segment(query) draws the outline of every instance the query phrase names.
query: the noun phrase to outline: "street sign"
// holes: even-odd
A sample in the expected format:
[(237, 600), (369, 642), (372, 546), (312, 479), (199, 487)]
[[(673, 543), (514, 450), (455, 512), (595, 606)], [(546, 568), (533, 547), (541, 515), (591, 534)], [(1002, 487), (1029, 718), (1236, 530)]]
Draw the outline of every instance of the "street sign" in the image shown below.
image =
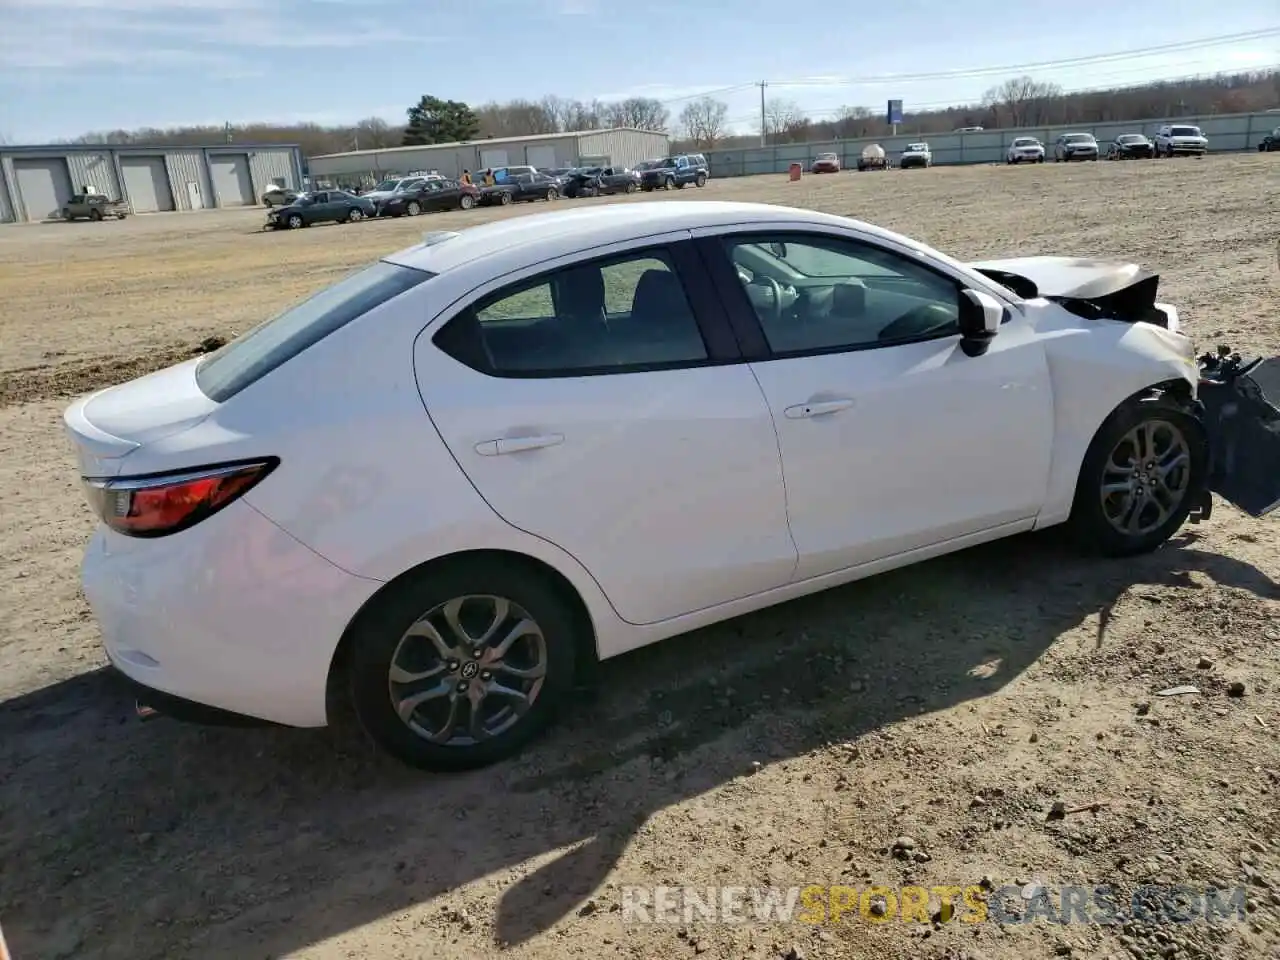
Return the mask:
[(903, 101), (900, 99), (892, 99), (887, 102), (886, 122), (890, 125), (894, 125), (902, 123), (903, 117)]

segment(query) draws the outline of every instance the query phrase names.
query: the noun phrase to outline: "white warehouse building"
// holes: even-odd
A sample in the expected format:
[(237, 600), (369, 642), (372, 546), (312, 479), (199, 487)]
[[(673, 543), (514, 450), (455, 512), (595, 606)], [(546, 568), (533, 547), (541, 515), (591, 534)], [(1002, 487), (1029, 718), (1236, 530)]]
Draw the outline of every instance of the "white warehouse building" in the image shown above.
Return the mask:
[(297, 145), (224, 143), (212, 146), (80, 145), (0, 146), (0, 223), (57, 219), (70, 196), (90, 190), (128, 203), (133, 213), (255, 206), (263, 194), (272, 184), (300, 190), (302, 178), (302, 153)]
[(309, 158), (307, 173), (313, 180), (371, 175), (380, 180), (384, 175), (436, 171), (448, 177), (457, 177), (465, 170), (476, 171), (504, 166), (527, 165), (539, 168), (557, 168), (581, 166), (633, 166), (643, 160), (666, 157), (670, 147), (668, 134), (630, 128), (581, 131), (357, 151), (317, 156)]

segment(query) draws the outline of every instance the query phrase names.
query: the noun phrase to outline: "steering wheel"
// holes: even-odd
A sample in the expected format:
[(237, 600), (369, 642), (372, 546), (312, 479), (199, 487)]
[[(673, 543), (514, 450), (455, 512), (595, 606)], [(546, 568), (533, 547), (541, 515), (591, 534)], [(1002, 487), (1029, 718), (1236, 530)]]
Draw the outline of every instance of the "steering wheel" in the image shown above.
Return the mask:
[(784, 309), (782, 289), (779, 283), (771, 277), (761, 274), (757, 278), (766, 282), (771, 287), (773, 298), (773, 305), (772, 309), (773, 315), (771, 319), (776, 322), (780, 322), (783, 318)]
[(920, 306), (896, 318), (880, 330), (877, 336), (878, 341), (887, 341), (921, 337), (944, 332), (955, 327), (957, 322), (952, 310), (941, 304), (934, 303)]

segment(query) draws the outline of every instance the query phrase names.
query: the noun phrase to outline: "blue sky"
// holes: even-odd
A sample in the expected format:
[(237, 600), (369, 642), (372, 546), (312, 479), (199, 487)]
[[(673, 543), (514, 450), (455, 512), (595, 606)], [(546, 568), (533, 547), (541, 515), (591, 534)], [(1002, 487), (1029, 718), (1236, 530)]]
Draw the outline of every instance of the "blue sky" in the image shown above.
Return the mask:
[[(19, 143), (45, 142), (94, 129), (253, 121), (347, 122), (375, 114), (399, 122), (407, 106), (425, 93), (472, 102), (549, 94), (584, 99), (641, 95), (667, 100), (674, 117), (692, 95), (759, 80), (775, 81), (768, 94), (796, 101), (818, 118), (829, 116), (843, 103), (883, 108), (886, 98), (901, 97), (908, 107), (970, 101), (1011, 73), (931, 79), (884, 79), (896, 75), (955, 73), (1145, 48), (1280, 26), (1278, 0), (1076, 0), (1065, 4), (1051, 0), (898, 0), (882, 4), (803, 4), (770, 0), (469, 0), (456, 5), (359, 0), (0, 0), (0, 135)], [(1071, 89), (1280, 63), (1280, 39), (1275, 37), (1088, 65), (1029, 71)], [(751, 130), (759, 111), (759, 90), (749, 87), (721, 94), (736, 129)]]

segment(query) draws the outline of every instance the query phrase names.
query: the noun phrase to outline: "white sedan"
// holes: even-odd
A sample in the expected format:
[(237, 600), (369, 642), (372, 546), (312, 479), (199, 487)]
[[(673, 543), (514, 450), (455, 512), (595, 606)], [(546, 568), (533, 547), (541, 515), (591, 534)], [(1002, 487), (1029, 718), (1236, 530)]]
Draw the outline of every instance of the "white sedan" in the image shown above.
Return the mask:
[(210, 354), (76, 401), (64, 414), (90, 501), (101, 520), (84, 557), (83, 582), (113, 665), (143, 690), (139, 703), (181, 716), (192, 705), (302, 728), (327, 724), (332, 690), (349, 695), (364, 726), (388, 752), (423, 768), (472, 768), (513, 753), (548, 724), (586, 658), (604, 658), (802, 595), (1008, 535), (1068, 522), (1083, 545), (1111, 556), (1151, 551), (1209, 503), (1207, 421), (1197, 404), (1198, 364), (1172, 307), (1155, 303), (1155, 278), (1131, 265), (1046, 257), (968, 265), (903, 236), (843, 217), (770, 205), (677, 202), (578, 208), (440, 233), (365, 268)]
[(1043, 144), (1039, 139), (1032, 137), (1016, 137), (1009, 145), (1006, 156), (1006, 164), (1033, 163), (1043, 163), (1045, 159), (1045, 149)]

